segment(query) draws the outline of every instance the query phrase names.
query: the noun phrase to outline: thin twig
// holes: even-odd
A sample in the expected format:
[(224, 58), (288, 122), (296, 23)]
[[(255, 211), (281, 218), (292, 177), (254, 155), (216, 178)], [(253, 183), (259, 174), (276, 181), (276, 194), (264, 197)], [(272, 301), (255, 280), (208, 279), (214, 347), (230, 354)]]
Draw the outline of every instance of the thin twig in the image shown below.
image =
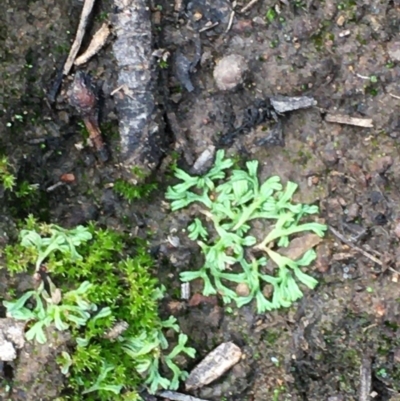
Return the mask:
[[(349, 246), (356, 251), (360, 253), (374, 262), (382, 266), (385, 264), (382, 262), (374, 256), (361, 248), (358, 247), (332, 227), (328, 226), (330, 231), (343, 242)], [(396, 270), (390, 266), (387, 266), (387, 269), (394, 273), (400, 276), (400, 272)], [(376, 253), (380, 255), (378, 251)]]
[(47, 192), (51, 192), (55, 190), (57, 188), (61, 186), (63, 186), (66, 184), (60, 181), (50, 186), (46, 189)]
[(369, 356), (364, 356), (362, 360), (362, 363), (360, 369), (360, 376), (359, 397), (359, 401), (369, 401), (371, 398), (370, 394), (371, 392), (371, 383), (372, 379), (371, 364), (371, 360)]
[(64, 66), (63, 73), (64, 75), (68, 75), (73, 65), (80, 48), (86, 29), (89, 19), (89, 17), (92, 11), (94, 4), (96, 0), (85, 0), (82, 10), (78, 27), (74, 42), (71, 47), (67, 60)]
[(400, 100), (400, 96), (395, 95), (391, 93), (389, 93), (389, 97), (390, 96), (396, 99)]
[(228, 32), (231, 28), (232, 27), (235, 14), (235, 11), (232, 11), (230, 15), (230, 16), (227, 28), (225, 32)]
[(381, 266), (383, 266), (383, 262), (382, 262), (378, 259), (376, 257), (355, 245), (344, 236), (337, 231), (337, 230), (330, 226), (328, 226), (329, 230), (338, 238), (347, 245), (349, 246), (356, 251), (360, 253), (364, 256), (368, 258), (375, 263), (376, 263)]
[(201, 399), (188, 395), (187, 395), (173, 391), (161, 391), (157, 393), (157, 397), (158, 396), (172, 400), (177, 401), (206, 401), (208, 400)]
[(363, 118), (349, 117), (351, 116), (336, 114), (338, 115), (328, 114), (325, 117), (325, 121), (333, 123), (352, 125), (362, 127), (369, 128), (373, 128), (373, 123), (372, 119), (368, 118)]
[(201, 33), (209, 30), (212, 29), (218, 25), (219, 25), (219, 22), (214, 22), (216, 23), (211, 24), (207, 26), (207, 25), (200, 29), (199, 28), (199, 33)]
[(240, 10), (240, 13), (244, 13), (245, 12), (258, 2), (260, 0), (251, 0), (249, 3)]

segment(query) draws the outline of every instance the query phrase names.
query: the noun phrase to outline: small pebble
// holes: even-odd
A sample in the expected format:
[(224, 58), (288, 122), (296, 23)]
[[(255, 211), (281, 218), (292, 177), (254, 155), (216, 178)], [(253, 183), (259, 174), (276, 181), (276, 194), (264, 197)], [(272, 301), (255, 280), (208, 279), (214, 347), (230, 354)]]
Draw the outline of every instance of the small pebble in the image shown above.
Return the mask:
[(340, 15), (337, 20), (336, 22), (338, 26), (342, 27), (344, 25), (345, 21), (345, 17), (342, 15)]
[(219, 61), (214, 69), (213, 75), (216, 82), (217, 86), (220, 90), (231, 90), (236, 88), (239, 84), (243, 83), (243, 79), (244, 75), (248, 70), (248, 66), (246, 62), (245, 58), (239, 55), (230, 55), (225, 57), (224, 57)]
[(249, 286), (245, 283), (239, 283), (236, 288), (236, 294), (239, 296), (247, 297), (250, 293), (250, 291)]
[(60, 180), (63, 182), (67, 183), (71, 183), (75, 181), (75, 177), (74, 174), (70, 173), (66, 173), (62, 175), (61, 174)]

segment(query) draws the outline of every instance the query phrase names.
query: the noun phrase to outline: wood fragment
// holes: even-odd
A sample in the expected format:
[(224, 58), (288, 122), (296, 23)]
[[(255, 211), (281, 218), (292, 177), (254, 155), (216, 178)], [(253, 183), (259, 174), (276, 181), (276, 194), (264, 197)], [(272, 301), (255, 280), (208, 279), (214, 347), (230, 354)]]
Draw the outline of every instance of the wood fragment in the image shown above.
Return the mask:
[(336, 114), (338, 115), (328, 114), (325, 117), (325, 121), (333, 123), (343, 124), (357, 126), (367, 128), (373, 128), (373, 123), (372, 119), (368, 118), (363, 118), (349, 117), (351, 116)]
[(208, 171), (211, 167), (215, 157), (216, 148), (212, 145), (210, 145), (204, 150), (196, 160), (194, 163), (190, 172), (193, 174), (199, 175), (203, 174)]
[(221, 344), (204, 358), (191, 372), (185, 383), (186, 390), (194, 390), (204, 386), (216, 380), (226, 372), (240, 360), (242, 355), (242, 352), (240, 348), (232, 342), (229, 342)]
[(396, 99), (400, 100), (400, 96), (395, 95), (391, 93), (389, 93), (390, 96)]
[(63, 74), (68, 75), (73, 65), (80, 48), (89, 20), (89, 18), (96, 0), (85, 0), (82, 10), (78, 27), (74, 42), (71, 47), (68, 57), (63, 69)]
[(370, 357), (366, 356), (364, 356), (362, 360), (362, 363), (360, 369), (360, 381), (359, 396), (358, 400), (361, 401), (370, 401), (371, 397), (370, 398), (371, 390), (371, 380), (372, 382), (371, 373), (371, 361)]
[(107, 23), (103, 23), (101, 27), (94, 35), (86, 51), (75, 60), (74, 64), (77, 66), (81, 65), (85, 63), (96, 54), (98, 53), (105, 44), (110, 34), (110, 30)]
[(295, 97), (285, 96), (277, 95), (279, 96), (272, 96), (270, 99), (271, 104), (277, 113), (284, 113), (290, 111), (306, 108), (312, 107), (317, 105), (317, 103), (313, 97), (305, 96), (299, 96)]
[(240, 10), (240, 13), (244, 13), (245, 12), (258, 2), (260, 0), (251, 0), (249, 3)]
[(188, 395), (172, 391), (162, 391), (158, 393), (157, 392), (157, 396), (174, 401), (208, 401), (206, 400), (202, 399)]
[(214, 22), (216, 23), (213, 23), (209, 25), (207, 25), (200, 29), (199, 30), (198, 32), (200, 33), (210, 30), (219, 25), (219, 22)]
[(328, 225), (329, 230), (338, 238), (347, 245), (349, 246), (356, 251), (360, 253), (364, 256), (368, 258), (375, 263), (376, 263), (381, 266), (383, 266), (383, 262), (382, 262), (378, 259), (376, 257), (355, 245), (336, 230), (332, 227)]
[(58, 187), (63, 186), (66, 184), (60, 181), (50, 186), (46, 189), (47, 192), (51, 192), (58, 188)]
[(233, 22), (235, 14), (235, 11), (232, 11), (230, 15), (230, 16), (229, 20), (228, 25), (225, 32), (227, 33), (231, 29)]
[(148, 0), (112, 0), (114, 11), (110, 16), (115, 38), (112, 44), (112, 48), (116, 64), (115, 70), (118, 75), (117, 87), (124, 88), (115, 95), (115, 105), (118, 116), (119, 123), (121, 166), (124, 172), (124, 179), (137, 181), (138, 176), (133, 173), (136, 169), (140, 169), (142, 180), (158, 167), (166, 150), (165, 122), (163, 118), (163, 110), (159, 107), (157, 81), (158, 83), (160, 70), (156, 65), (156, 59), (152, 56), (153, 50), (153, 37), (151, 17), (151, 11)]

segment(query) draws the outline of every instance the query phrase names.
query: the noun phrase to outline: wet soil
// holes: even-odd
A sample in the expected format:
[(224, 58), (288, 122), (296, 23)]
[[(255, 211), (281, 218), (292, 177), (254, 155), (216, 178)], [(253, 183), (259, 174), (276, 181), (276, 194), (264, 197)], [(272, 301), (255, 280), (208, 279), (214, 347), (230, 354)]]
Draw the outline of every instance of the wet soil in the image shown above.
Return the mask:
[[(230, 2), (198, 0), (173, 4), (162, 1), (152, 5), (156, 47), (171, 54), (160, 74), (160, 108), (175, 116), (174, 124), (166, 117), (169, 148), (164, 149), (165, 157), (156, 176), (160, 189), (148, 199), (130, 204), (112, 191), (112, 185), (120, 176), (118, 122), (112, 91), (116, 88), (116, 73), (110, 43), (82, 69), (91, 73), (101, 91), (101, 127), (113, 159), (102, 164), (85, 141), (81, 119), (66, 101), (66, 89), (72, 79), (67, 77), (54, 103), (49, 98), (54, 82), (71, 45), (82, 3), (75, 1), (39, 0), (35, 1), (5, 0), (0, 18), (0, 104), (0, 150), (11, 160), (18, 180), (38, 185), (40, 196), (27, 205), (8, 201), (1, 191), (1, 245), (15, 239), (17, 220), (29, 214), (69, 227), (92, 220), (139, 235), (152, 231), (151, 241), (165, 262), (159, 270), (160, 280), (168, 287), (169, 299), (165, 307), (175, 314), (197, 351), (197, 361), (222, 341), (233, 341), (241, 347), (246, 357), (218, 382), (199, 390), (197, 396), (212, 400), (272, 400), (317, 401), (364, 400), (359, 392), (365, 381), (359, 369), (370, 364), (374, 400), (400, 400), (400, 341), (399, 288), (400, 185), (399, 120), (400, 72), (399, 3), (375, 0), (313, 1), (260, 1), (244, 13), (239, 12), (244, 4), (237, 4), (230, 27), (233, 6)], [(220, 146), (219, 138), (241, 124), (245, 109), (270, 95), (313, 96), (319, 104), (315, 107), (290, 113), (283, 118), (284, 146), (257, 145), (256, 138), (268, 131), (268, 124), (260, 124), (238, 135), (227, 146), (228, 153), (260, 161), (262, 178), (275, 174), (299, 184), (297, 200), (320, 205), (323, 218), (341, 237), (329, 233), (318, 248), (318, 259), (311, 272), (321, 284), (290, 309), (257, 316), (253, 305), (239, 309), (221, 306), (219, 299), (209, 298), (189, 303), (179, 301), (179, 272), (200, 265), (199, 249), (187, 240), (183, 231), (191, 217), (183, 212), (170, 214), (162, 194), (171, 177), (167, 169), (181, 149), (178, 164), (184, 167), (210, 145)], [(62, 377), (55, 367), (55, 352), (27, 348), (13, 367), (15, 398), (55, 399)], [(219, 91), (212, 74), (215, 65), (222, 57), (233, 54), (243, 56), (249, 68), (242, 84), (233, 90)], [(328, 123), (323, 117), (328, 113), (373, 119), (373, 129)], [(89, 37), (113, 9), (111, 2), (101, 1), (96, 7)], [(1, 273), (0, 298), (6, 297), (7, 287), (23, 285), (17, 279), (9, 282), (3, 268)], [(180, 239), (180, 248), (172, 248), (166, 240), (172, 229)], [(66, 173), (73, 173), (76, 179), (48, 191)], [(179, 70), (182, 54), (191, 64), (190, 72)], [(37, 364), (48, 367), (46, 378), (35, 376)], [(201, 292), (200, 286), (192, 285), (192, 295)], [(210, 22), (216, 26), (198, 33)]]

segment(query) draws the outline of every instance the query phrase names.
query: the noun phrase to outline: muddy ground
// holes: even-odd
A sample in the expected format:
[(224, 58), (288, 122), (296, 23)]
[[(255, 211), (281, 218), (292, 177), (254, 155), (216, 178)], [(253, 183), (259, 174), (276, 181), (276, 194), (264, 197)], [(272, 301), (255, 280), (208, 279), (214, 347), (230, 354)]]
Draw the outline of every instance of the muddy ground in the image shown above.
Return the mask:
[[(107, 226), (141, 235), (151, 229), (153, 246), (161, 246), (165, 258), (172, 262), (160, 271), (160, 278), (169, 290), (171, 301), (178, 301), (178, 273), (199, 262), (198, 258), (189, 259), (198, 249), (186, 240), (183, 232), (188, 220), (184, 212), (171, 214), (165, 206), (163, 193), (169, 179), (168, 168), (181, 148), (174, 143), (177, 127), (187, 142), (186, 150), (195, 158), (210, 144), (219, 145), (221, 136), (240, 123), (244, 110), (256, 101), (272, 95), (314, 96), (318, 106), (290, 113), (284, 117), (284, 146), (258, 145), (256, 139), (266, 130), (264, 125), (238, 135), (227, 147), (229, 153), (261, 161), (263, 177), (275, 174), (299, 184), (298, 200), (319, 205), (326, 222), (341, 234), (342, 240), (330, 232), (318, 249), (318, 259), (311, 272), (321, 283), (292, 308), (258, 316), (253, 305), (237, 309), (224, 308), (214, 299), (192, 306), (170, 302), (170, 306), (197, 350), (199, 360), (220, 342), (231, 340), (243, 348), (246, 357), (218, 382), (199, 391), (198, 396), (206, 399), (247, 401), (284, 400), (299, 401), (400, 400), (399, 280), (400, 194), (399, 112), (400, 98), (400, 38), (398, 34), (400, 5), (397, 0), (281, 1), (260, 0), (246, 12), (239, 13), (244, 4), (237, 2), (232, 23), (228, 30), (232, 4), (222, 1), (195, 0), (181, 6), (160, 0), (152, 5), (156, 48), (163, 48), (170, 53), (160, 79), (160, 107), (175, 113), (177, 126), (167, 125), (168, 147), (157, 177), (160, 190), (148, 199), (130, 204), (113, 192), (111, 185), (120, 175), (118, 164), (118, 117), (112, 93), (116, 86), (116, 74), (110, 41), (102, 51), (81, 69), (91, 73), (101, 90), (101, 118), (104, 137), (112, 152), (112, 159), (104, 164), (99, 163), (91, 149), (84, 145), (81, 119), (66, 101), (65, 91), (72, 79), (66, 78), (54, 104), (48, 99), (53, 84), (71, 45), (82, 5), (79, 1), (39, 0), (3, 0), (0, 18), (0, 139), (1, 151), (12, 161), (18, 179), (39, 185), (41, 197), (32, 204), (20, 205), (1, 204), (1, 240), (3, 245), (15, 238), (17, 220), (32, 212), (42, 219), (70, 227), (94, 219)], [(56, 399), (59, 380), (50, 351), (26, 349), (12, 371), (1, 373), (31, 388), (38, 399)], [(213, 77), (215, 62), (229, 54), (242, 55), (248, 64), (248, 71), (242, 86), (225, 92), (218, 89)], [(174, 58), (179, 51), (191, 60), (196, 57), (199, 42), (201, 59), (190, 75), (194, 90), (189, 93), (179, 79)], [(373, 119), (373, 129), (325, 122), (326, 113)], [(103, 1), (96, 5), (89, 37), (113, 10), (111, 2)], [(365, 382), (359, 371), (370, 367), (372, 380), (371, 397), (359, 394)], [(49, 367), (45, 385), (38, 385), (35, 377), (37, 360)], [(182, 242), (179, 250), (168, 248), (167, 236), (175, 228)], [(46, 192), (65, 173), (74, 173), (75, 181)], [(178, 163), (186, 169), (189, 157), (180, 154)], [(209, 21), (219, 24), (199, 34)], [(0, 290), (19, 284), (2, 281)], [(192, 285), (193, 293), (200, 290)]]

